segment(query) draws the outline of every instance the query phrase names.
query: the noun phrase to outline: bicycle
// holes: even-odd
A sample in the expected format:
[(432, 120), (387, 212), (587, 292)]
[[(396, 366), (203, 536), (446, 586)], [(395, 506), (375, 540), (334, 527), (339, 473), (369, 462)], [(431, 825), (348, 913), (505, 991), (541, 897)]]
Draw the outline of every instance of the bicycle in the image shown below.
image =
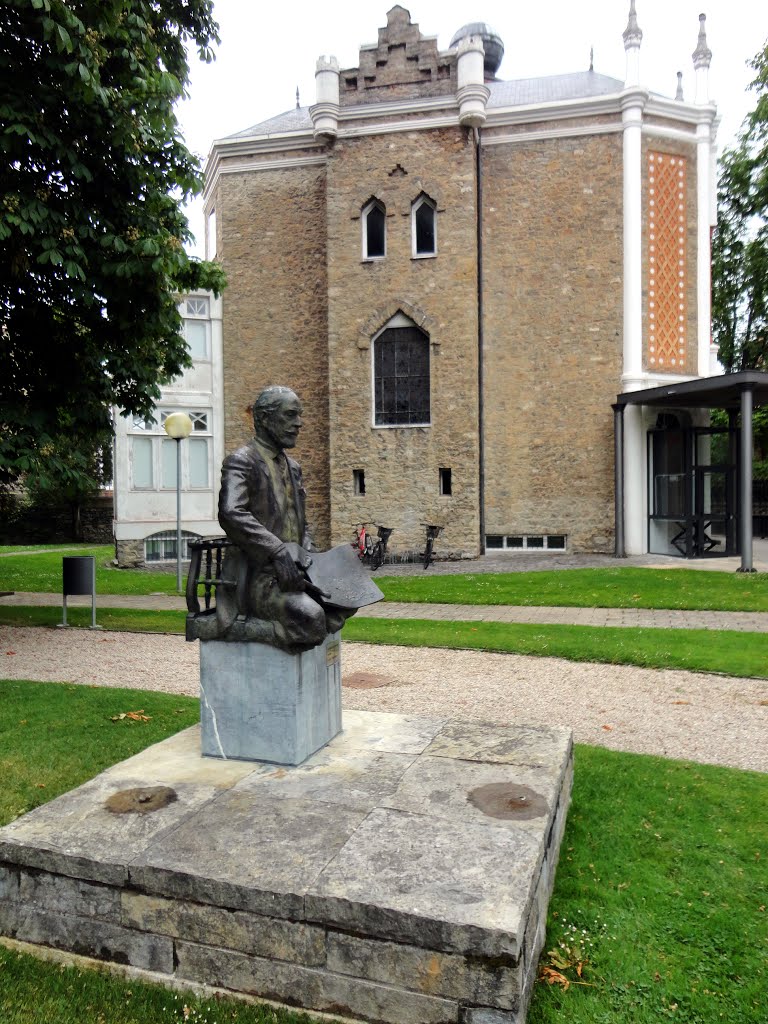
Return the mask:
[[(355, 539), (352, 543), (361, 561), (369, 565), (373, 571), (377, 570), (383, 563), (386, 555), (388, 542), (394, 528), (389, 528), (373, 523), (362, 523), (355, 529)], [(375, 526), (377, 530), (377, 538), (375, 542), (366, 528), (368, 526)]]
[(423, 561), (423, 566), (424, 570), (428, 569), (430, 565), (434, 560), (434, 556), (433, 552), (434, 542), (444, 528), (443, 526), (424, 523), (419, 524), (424, 526), (426, 530), (425, 550), (422, 555)]

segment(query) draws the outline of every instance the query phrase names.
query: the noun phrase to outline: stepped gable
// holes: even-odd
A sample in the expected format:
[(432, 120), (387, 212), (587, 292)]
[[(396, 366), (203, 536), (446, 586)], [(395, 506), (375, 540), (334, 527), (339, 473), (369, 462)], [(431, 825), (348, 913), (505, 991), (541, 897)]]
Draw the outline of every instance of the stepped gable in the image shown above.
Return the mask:
[(378, 30), (378, 44), (361, 47), (359, 53), (359, 67), (343, 70), (340, 76), (340, 105), (347, 106), (391, 100), (438, 96), (454, 93), (456, 86), (456, 53), (439, 53), (435, 36), (421, 36), (418, 24), (412, 24), (409, 12), (399, 5), (392, 8), (387, 15), (387, 26)]

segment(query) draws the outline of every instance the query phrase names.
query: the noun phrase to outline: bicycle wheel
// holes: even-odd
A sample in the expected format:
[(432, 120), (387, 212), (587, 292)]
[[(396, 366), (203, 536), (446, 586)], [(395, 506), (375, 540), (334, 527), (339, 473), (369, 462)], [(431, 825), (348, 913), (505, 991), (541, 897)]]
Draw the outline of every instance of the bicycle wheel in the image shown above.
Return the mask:
[(381, 542), (374, 545), (371, 555), (371, 567), (373, 571), (377, 570), (383, 563), (384, 554)]
[(426, 543), (426, 548), (424, 554), (423, 568), (424, 570), (428, 569), (433, 559), (432, 553), (433, 549), (433, 539), (429, 538)]

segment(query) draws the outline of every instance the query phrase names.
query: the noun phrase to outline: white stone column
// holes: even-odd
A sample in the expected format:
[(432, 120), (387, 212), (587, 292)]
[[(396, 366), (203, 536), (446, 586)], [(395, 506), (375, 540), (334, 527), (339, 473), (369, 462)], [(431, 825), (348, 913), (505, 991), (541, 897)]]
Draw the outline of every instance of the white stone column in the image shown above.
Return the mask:
[(712, 216), (713, 167), (712, 162), (714, 141), (712, 128), (715, 112), (709, 101), (709, 68), (711, 63), (712, 53), (707, 44), (706, 33), (706, 16), (702, 13), (699, 17), (699, 32), (697, 46), (692, 55), (695, 77), (695, 104), (703, 109), (697, 127), (697, 348), (697, 371), (700, 376), (708, 376), (711, 371), (712, 357), (711, 334), (711, 228), (716, 218)]
[(697, 372), (700, 377), (710, 375), (711, 337), (711, 248), (710, 199), (711, 195), (710, 178), (712, 164), (711, 154), (710, 123), (708, 119), (697, 125), (697, 276)]
[[(643, 112), (649, 93), (639, 87), (636, 80), (630, 84), (629, 77), (637, 78), (639, 62), (629, 57), (634, 49), (639, 59), (639, 39), (642, 35), (636, 25), (632, 26), (634, 7), (633, 2), (625, 42), (628, 60), (628, 86), (622, 97), (623, 149), (623, 361), (622, 390), (631, 391), (644, 386), (642, 354), (642, 130)], [(647, 550), (647, 517), (645, 443), (641, 407), (630, 405), (625, 409), (624, 432), (624, 539), (626, 554), (641, 554)]]
[(623, 300), (623, 378), (624, 390), (633, 390), (639, 386), (642, 372), (642, 127), (643, 108), (648, 95), (644, 90), (632, 89), (625, 92), (622, 99), (623, 145), (623, 267), (624, 274)]
[(490, 92), (484, 81), (484, 46), (480, 36), (466, 36), (459, 44), (457, 54), (457, 99), (459, 103), (459, 121), (462, 126), (471, 127), (481, 127), (486, 121), (486, 107)]
[(336, 137), (338, 132), (340, 88), (340, 74), (339, 63), (334, 56), (322, 57), (318, 59), (316, 67), (316, 102), (310, 109), (310, 113), (313, 123), (315, 138), (322, 137), (331, 139)]
[(647, 524), (646, 439), (642, 407), (635, 405), (627, 405), (625, 411), (624, 436), (624, 462), (625, 474), (624, 489), (625, 549), (627, 555), (645, 554), (647, 550)]

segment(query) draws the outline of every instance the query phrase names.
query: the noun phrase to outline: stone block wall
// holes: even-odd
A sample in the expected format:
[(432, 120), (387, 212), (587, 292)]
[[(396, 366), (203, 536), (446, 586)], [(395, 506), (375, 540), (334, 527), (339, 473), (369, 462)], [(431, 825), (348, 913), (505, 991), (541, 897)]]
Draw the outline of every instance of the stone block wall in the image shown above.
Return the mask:
[(613, 430), (611, 405), (622, 386), (622, 134), (608, 133), (486, 146), (483, 150), (485, 529), (486, 534), (566, 534), (569, 550), (611, 551), (613, 530)]
[(318, 546), (329, 544), (328, 400), (325, 170), (318, 166), (221, 174), (214, 199), (220, 236), (218, 255), (229, 280), (223, 306), (225, 422), (225, 450), (227, 454), (247, 441), (253, 433), (251, 405), (262, 388), (275, 384), (290, 386), (300, 397), (304, 407), (304, 427), (297, 447), (291, 454), (301, 462), (307, 494), (307, 514)]
[[(479, 552), (476, 223), (474, 143), (465, 129), (445, 128), (337, 140), (328, 160), (328, 334), (330, 397), (330, 472), (332, 503), (332, 537), (335, 544), (351, 539), (355, 522), (374, 521), (395, 528), (390, 545), (394, 551), (423, 548), (423, 521), (444, 524), (443, 547), (467, 555)], [(399, 311), (430, 335), (431, 425), (424, 427), (373, 427), (372, 338)], [(437, 255), (433, 258), (412, 258), (411, 206), (423, 192), (430, 196), (437, 208)], [(373, 195), (386, 206), (386, 258), (363, 261), (361, 209)], [(440, 496), (439, 469), (452, 469), (452, 495)], [(356, 468), (365, 470), (366, 495), (354, 494), (353, 472)]]

